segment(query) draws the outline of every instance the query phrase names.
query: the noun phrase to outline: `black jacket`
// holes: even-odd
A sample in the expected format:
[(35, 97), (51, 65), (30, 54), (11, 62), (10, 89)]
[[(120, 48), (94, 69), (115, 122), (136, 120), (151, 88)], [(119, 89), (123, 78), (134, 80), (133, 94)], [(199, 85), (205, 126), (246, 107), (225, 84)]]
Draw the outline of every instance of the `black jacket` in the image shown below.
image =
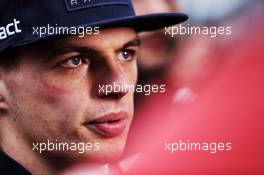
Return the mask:
[(15, 161), (8, 156), (0, 150), (0, 174), (3, 175), (31, 175), (31, 173), (30, 173)]

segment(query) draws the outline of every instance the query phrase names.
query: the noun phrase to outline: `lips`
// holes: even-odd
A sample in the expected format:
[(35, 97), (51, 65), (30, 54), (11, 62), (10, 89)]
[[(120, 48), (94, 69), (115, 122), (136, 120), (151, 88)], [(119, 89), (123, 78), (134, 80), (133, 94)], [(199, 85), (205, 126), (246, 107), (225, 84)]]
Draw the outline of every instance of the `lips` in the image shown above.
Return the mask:
[(87, 122), (85, 125), (88, 129), (103, 137), (108, 137), (106, 138), (112, 137), (116, 137), (122, 134), (126, 128), (128, 116), (126, 112), (120, 112), (118, 113), (110, 113), (103, 116), (101, 116), (93, 120)]

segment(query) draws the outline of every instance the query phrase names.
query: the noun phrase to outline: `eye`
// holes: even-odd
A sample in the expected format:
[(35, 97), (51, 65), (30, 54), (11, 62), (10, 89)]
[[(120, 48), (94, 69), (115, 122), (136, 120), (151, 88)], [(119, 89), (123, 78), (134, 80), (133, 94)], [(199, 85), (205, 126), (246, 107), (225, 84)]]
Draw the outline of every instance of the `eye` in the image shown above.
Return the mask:
[(71, 58), (61, 63), (61, 66), (65, 68), (77, 68), (83, 64), (87, 62), (88, 61), (85, 61), (82, 57), (78, 56)]
[(135, 51), (133, 50), (123, 50), (119, 53), (118, 58), (119, 60), (124, 61), (128, 61), (132, 60), (135, 56)]

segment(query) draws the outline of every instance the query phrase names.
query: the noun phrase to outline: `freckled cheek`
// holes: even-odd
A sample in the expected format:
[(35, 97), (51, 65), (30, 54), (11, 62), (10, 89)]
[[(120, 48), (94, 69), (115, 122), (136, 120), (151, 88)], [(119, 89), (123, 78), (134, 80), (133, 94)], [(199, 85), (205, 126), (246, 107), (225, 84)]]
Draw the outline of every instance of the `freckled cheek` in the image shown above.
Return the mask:
[(85, 96), (79, 93), (80, 87), (59, 84), (60, 83), (42, 82), (43, 88), (39, 89), (38, 97), (39, 105), (44, 106), (41, 108), (45, 110), (46, 120), (51, 121), (48, 123), (53, 123), (55, 129), (60, 131), (64, 131), (64, 135), (73, 136), (75, 132), (75, 129), (79, 127), (82, 120), (87, 107)]
[(57, 85), (49, 82), (45, 82), (45, 81), (41, 83), (41, 86), (36, 94), (38, 100), (47, 104), (50, 104), (55, 105), (61, 103), (65, 97), (66, 94), (69, 93), (66, 87), (65, 87), (61, 85)]
[(82, 84), (80, 83), (70, 83), (54, 82), (45, 80), (47, 81), (41, 81), (41, 87), (38, 92), (37, 95), (37, 99), (41, 102), (47, 105), (57, 109), (61, 109), (62, 111), (73, 110), (70, 108), (75, 108), (75, 106), (81, 106), (80, 102), (83, 101), (83, 97), (81, 89)]

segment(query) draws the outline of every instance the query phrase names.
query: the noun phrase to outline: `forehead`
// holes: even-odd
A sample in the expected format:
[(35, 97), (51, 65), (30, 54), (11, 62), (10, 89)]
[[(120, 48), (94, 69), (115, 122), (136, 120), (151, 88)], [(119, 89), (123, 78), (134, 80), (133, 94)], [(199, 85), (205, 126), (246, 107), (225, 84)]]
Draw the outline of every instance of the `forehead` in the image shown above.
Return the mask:
[(125, 43), (134, 39), (137, 37), (136, 33), (133, 29), (129, 28), (117, 28), (113, 29), (106, 29), (100, 30), (100, 34), (86, 35), (84, 37), (76, 36), (72, 36), (66, 37), (62, 39), (58, 39), (53, 41), (50, 46), (55, 45), (62, 45), (67, 43), (70, 44), (79, 45), (77, 46), (83, 47), (87, 46), (95, 48), (99, 50), (104, 50), (104, 48), (107, 48), (114, 47), (112, 48), (119, 47)]
[(30, 54), (30, 53), (34, 54), (39, 53), (44, 54), (55, 48), (60, 47), (68, 46), (84, 47), (88, 47), (103, 51), (103, 50), (107, 50), (109, 48), (118, 48), (125, 44), (125, 43), (133, 40), (138, 39), (138, 36), (134, 29), (130, 28), (115, 28), (111, 29), (102, 29), (99, 34), (87, 35), (81, 37), (77, 35), (71, 36), (59, 36), (55, 38), (42, 41), (35, 43), (30, 46), (26, 46), (20, 49), (20, 55), (25, 55), (22, 53), (25, 53)]

